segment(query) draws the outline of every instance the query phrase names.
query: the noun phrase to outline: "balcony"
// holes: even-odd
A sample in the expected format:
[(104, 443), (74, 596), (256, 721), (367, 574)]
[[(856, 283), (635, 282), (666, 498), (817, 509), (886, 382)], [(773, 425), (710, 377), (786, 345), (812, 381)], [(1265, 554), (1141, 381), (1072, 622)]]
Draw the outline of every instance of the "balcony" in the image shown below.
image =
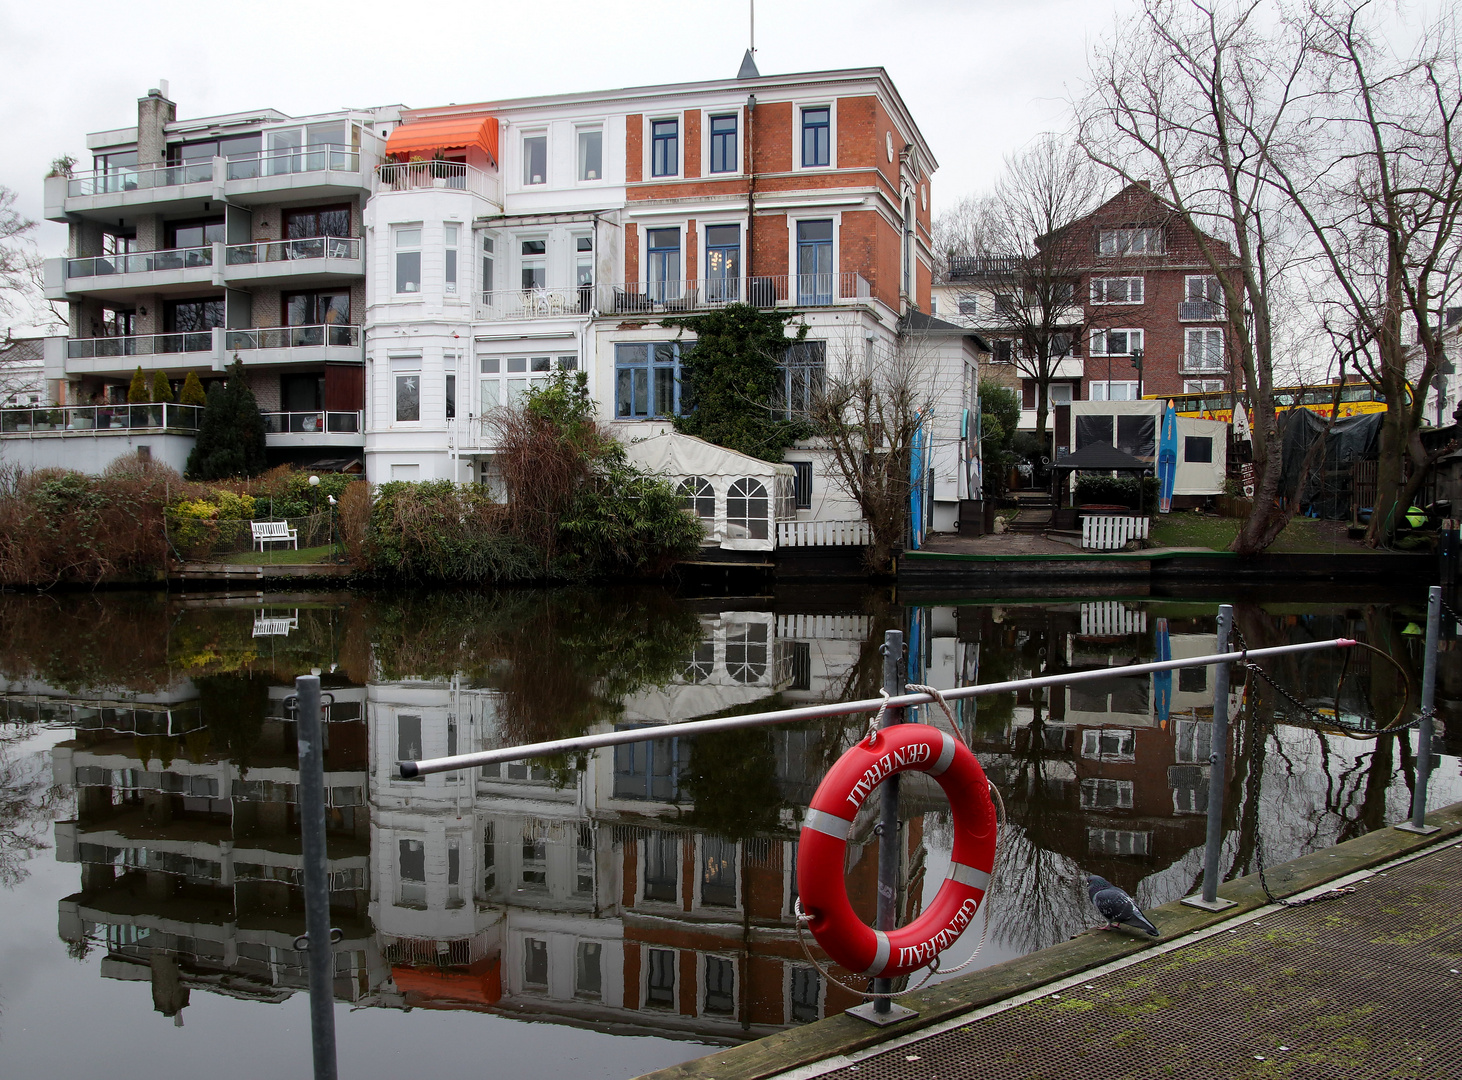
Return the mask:
[(45, 179), (45, 212), (48, 220), (65, 221), (68, 215), (81, 215), (115, 217), (117, 212), (147, 207), (154, 203), (193, 199), (201, 201), (214, 198), (215, 164), (223, 159), (177, 165), (159, 164), (120, 169), (79, 173), (69, 176), (52, 176)]
[(192, 432), (198, 429), (202, 407), (165, 403), (151, 404), (15, 409), (0, 410), (0, 436), (32, 435), (40, 433), (96, 435), (132, 431), (159, 431)]
[(93, 296), (99, 298), (125, 298), (127, 293), (137, 290), (156, 292), (192, 291), (199, 287), (220, 284), (215, 275), (216, 257), (214, 245), (79, 258), (46, 260), (44, 282), (46, 299), (63, 300), (71, 296)]
[(286, 278), (289, 285), (322, 284), (340, 277), (362, 277), (365, 273), (361, 238), (328, 236), (227, 245), (224, 257), (224, 281), (231, 284)]
[(361, 151), (347, 146), (330, 144), (281, 148), (231, 156), (223, 161), (224, 191), (230, 201), (246, 205), (273, 202), (281, 198), (300, 199), (343, 196), (370, 189), (369, 163), (363, 164)]
[(215, 331), (223, 336), (222, 347), (226, 362), (237, 351), (245, 365), (308, 362), (363, 362), (360, 326), (337, 324), (316, 325), (239, 329)]
[(267, 446), (274, 447), (305, 446), (328, 446), (359, 447), (363, 445), (363, 416), (362, 412), (315, 411), (311, 412), (263, 412)]
[(1180, 302), (1179, 309), (1179, 320), (1183, 322), (1204, 321), (1226, 321), (1226, 311), (1223, 303), (1205, 300), (1185, 300)]
[(501, 182), (499, 175), (484, 172), (461, 162), (433, 160), (390, 163), (381, 164), (376, 171), (376, 181), (374, 194), (417, 193), (435, 190), (463, 192), (479, 196), (500, 207), (502, 203)]
[(671, 314), (709, 310), (735, 303), (747, 303), (760, 308), (811, 308), (872, 301), (871, 285), (856, 272), (836, 274), (760, 276), (634, 282), (555, 289), (547, 288), (480, 293), (474, 316), (479, 321), (588, 316), (592, 314)]
[(192, 332), (68, 339), (65, 369), (68, 375), (97, 374), (123, 376), (138, 367), (175, 371), (189, 368), (222, 372), (236, 352), (246, 365), (339, 362), (361, 362), (363, 358), (359, 326), (333, 324), (283, 327), (230, 329), (216, 328)]

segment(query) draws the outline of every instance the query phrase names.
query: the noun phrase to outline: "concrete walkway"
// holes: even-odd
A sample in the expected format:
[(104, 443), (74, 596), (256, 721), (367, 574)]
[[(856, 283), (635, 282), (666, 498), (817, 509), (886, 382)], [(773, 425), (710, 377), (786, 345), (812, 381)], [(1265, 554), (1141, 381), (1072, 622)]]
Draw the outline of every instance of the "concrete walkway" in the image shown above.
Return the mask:
[(1355, 893), (1293, 908), (1268, 905), (1254, 876), (1224, 884), (1219, 894), (1238, 903), (1229, 913), (1213, 914), (1173, 903), (1150, 912), (1163, 939), (1094, 930), (1053, 948), (942, 983), (904, 999), (921, 1015), (884, 1030), (841, 1015), (664, 1070), (659, 1078), (896, 1080), (939, 1077), (960, 1080), (1111, 1080), (1175, 1076), (1190, 1080), (1262, 1078), (1462, 1077), (1462, 807), (1461, 803), (1428, 816), (1442, 830), (1431, 838), (1387, 828), (1269, 870), (1270, 886), (1279, 897), (1302, 897), (1352, 883)]

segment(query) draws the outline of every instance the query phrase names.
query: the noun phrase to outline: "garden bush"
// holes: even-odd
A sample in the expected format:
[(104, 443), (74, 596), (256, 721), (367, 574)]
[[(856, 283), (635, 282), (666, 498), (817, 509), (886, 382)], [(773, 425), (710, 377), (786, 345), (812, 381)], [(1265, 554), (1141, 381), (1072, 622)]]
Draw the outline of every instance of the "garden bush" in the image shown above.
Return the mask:
[(1155, 476), (1113, 476), (1097, 473), (1079, 473), (1076, 482), (1076, 500), (1078, 504), (1103, 504), (1120, 505), (1139, 513), (1147, 512), (1155, 508), (1157, 500), (1158, 482)]

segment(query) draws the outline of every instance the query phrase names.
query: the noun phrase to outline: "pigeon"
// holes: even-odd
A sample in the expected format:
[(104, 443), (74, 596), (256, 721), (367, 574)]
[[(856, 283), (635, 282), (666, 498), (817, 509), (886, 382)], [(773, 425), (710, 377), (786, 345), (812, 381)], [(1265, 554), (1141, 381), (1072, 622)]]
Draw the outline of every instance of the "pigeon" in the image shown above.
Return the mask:
[(1126, 923), (1144, 930), (1151, 936), (1159, 936), (1159, 929), (1145, 917), (1129, 894), (1098, 875), (1089, 875), (1087, 880), (1090, 899), (1100, 914), (1108, 921), (1102, 929), (1109, 930), (1117, 928), (1119, 924)]

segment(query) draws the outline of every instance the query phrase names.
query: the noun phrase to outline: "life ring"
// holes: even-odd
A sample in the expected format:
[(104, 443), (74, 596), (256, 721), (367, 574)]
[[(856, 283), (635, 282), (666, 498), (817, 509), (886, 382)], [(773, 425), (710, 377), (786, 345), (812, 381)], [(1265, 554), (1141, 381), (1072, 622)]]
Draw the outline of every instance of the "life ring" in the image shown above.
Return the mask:
[[(799, 841), (797, 880), (800, 904), (815, 939), (833, 961), (850, 971), (889, 980), (922, 968), (956, 941), (978, 911), (993, 872), (997, 819), (986, 776), (972, 752), (953, 735), (929, 725), (906, 723), (879, 730), (871, 742), (865, 739), (842, 756), (819, 785), (803, 823)], [(908, 770), (923, 771), (936, 779), (949, 799), (955, 831), (949, 872), (933, 901), (912, 924), (884, 933), (867, 926), (853, 911), (844, 882), (846, 843), (855, 815), (870, 792), (887, 777)]]

